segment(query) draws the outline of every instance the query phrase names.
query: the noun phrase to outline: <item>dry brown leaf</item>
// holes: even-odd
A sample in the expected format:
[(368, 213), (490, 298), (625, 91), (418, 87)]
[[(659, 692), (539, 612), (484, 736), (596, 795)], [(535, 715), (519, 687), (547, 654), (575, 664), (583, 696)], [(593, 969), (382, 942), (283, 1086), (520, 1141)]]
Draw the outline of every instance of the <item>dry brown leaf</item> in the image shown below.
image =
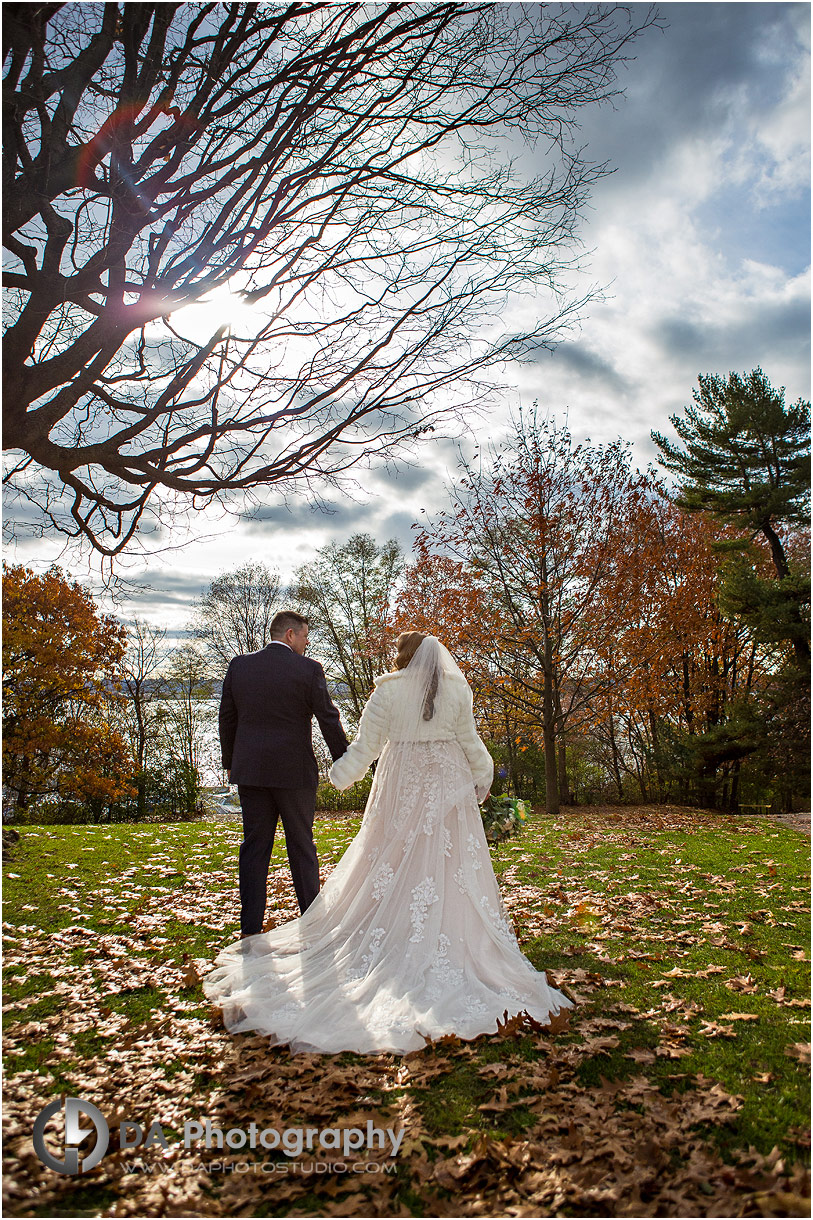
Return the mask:
[(708, 1038), (721, 1037), (736, 1037), (733, 1025), (721, 1025), (716, 1022), (712, 1021), (710, 1022), (704, 1022), (699, 1031), (700, 1035)]
[(725, 981), (724, 985), (727, 989), (748, 994), (756, 993), (758, 988), (754, 979), (750, 974), (737, 976)]

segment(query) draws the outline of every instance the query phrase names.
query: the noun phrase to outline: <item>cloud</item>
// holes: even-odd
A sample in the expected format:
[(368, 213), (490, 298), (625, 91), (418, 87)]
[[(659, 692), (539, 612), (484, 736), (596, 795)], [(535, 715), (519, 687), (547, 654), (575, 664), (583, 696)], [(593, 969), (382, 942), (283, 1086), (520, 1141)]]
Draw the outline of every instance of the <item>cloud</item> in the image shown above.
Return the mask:
[[(634, 443), (634, 459), (640, 466), (656, 456), (649, 434), (653, 428), (670, 434), (669, 415), (686, 410), (699, 373), (744, 372), (759, 364), (775, 386), (786, 385), (788, 400), (809, 396), (809, 167), (809, 8), (807, 4), (713, 3), (659, 4), (667, 29), (649, 30), (631, 50), (636, 58), (620, 70), (618, 85), (627, 92), (613, 104), (580, 112), (577, 138), (591, 161), (612, 163), (618, 171), (595, 184), (582, 231), (585, 247), (582, 274), (571, 281), (578, 297), (590, 283), (605, 287), (605, 296), (584, 308), (582, 322), (552, 354), (540, 352), (532, 362), (507, 364), (498, 377), (505, 386), (482, 415), (469, 414), (470, 435), (457, 441), (441, 434), (415, 446), (415, 463), (357, 471), (358, 489), (346, 497), (331, 488), (325, 512), (298, 495), (242, 515), (212, 541), (195, 541), (172, 557), (173, 569), (145, 574), (155, 588), (140, 588), (136, 610), (184, 624), (187, 605), (219, 571), (259, 557), (287, 577), (327, 542), (342, 542), (354, 532), (370, 532), (380, 544), (393, 536), (408, 548), (412, 521), (447, 504), (446, 484), (455, 476), (459, 448), (470, 454), (511, 432), (510, 413), (533, 400), (568, 425), (577, 441), (589, 435), (596, 444), (624, 437)], [(551, 303), (540, 288), (518, 301), (491, 325), (512, 334), (527, 328), (529, 311)], [(524, 145), (511, 150), (525, 170), (543, 167)], [(46, 542), (32, 541), (30, 549), (46, 554)]]
[(805, 142), (808, 120), (800, 118), (806, 74), (808, 6), (804, 4), (663, 4), (658, 8), (667, 28), (647, 31), (633, 50), (636, 59), (620, 72), (619, 83), (625, 95), (615, 100), (615, 106), (587, 113), (580, 133), (593, 155), (618, 167), (618, 172), (596, 189), (596, 197), (624, 194), (652, 180), (654, 175), (671, 177), (669, 166), (679, 145), (703, 143), (727, 148), (732, 159), (727, 169), (762, 174), (763, 167), (750, 164), (752, 151), (744, 145), (758, 142), (758, 161), (785, 162), (789, 150)]
[(250, 534), (264, 533), (271, 527), (277, 526), (287, 531), (320, 528), (334, 530), (338, 527), (343, 530), (364, 521), (369, 514), (369, 509), (365, 504), (355, 502), (349, 499), (340, 502), (328, 501), (318, 506), (305, 499), (272, 505), (265, 505), (242, 514), (241, 520), (244, 528)]
[[(422, 464), (419, 458), (414, 464), (399, 463), (395, 468), (388, 470), (371, 470), (369, 480), (365, 479), (369, 486), (375, 489), (383, 487), (390, 491), (396, 488), (399, 494), (411, 493), (423, 487), (434, 478), (435, 471), (427, 464)], [(421, 453), (421, 458), (429, 456)]]
[(368, 533), (380, 545), (394, 538), (407, 553), (412, 549), (413, 533), (411, 527), (425, 505), (434, 506), (443, 500), (443, 485), (436, 471), (426, 468), (399, 468), (398, 472), (377, 471), (369, 481), (375, 491), (363, 500), (331, 500), (320, 512), (307, 502), (263, 506), (241, 521), (241, 534), (256, 538), (265, 535), (272, 564), (278, 539), (285, 540), (287, 565), (293, 568), (312, 559), (317, 548), (331, 543), (342, 544), (354, 533)]
[(809, 204), (798, 185), (808, 177), (809, 123), (807, 105), (808, 56), (806, 47), (807, 5), (661, 5), (669, 29), (646, 33), (624, 78), (628, 94), (615, 108), (592, 113), (582, 128), (589, 152), (614, 161), (619, 171), (596, 186), (584, 239), (592, 251), (587, 262), (592, 280), (608, 287), (604, 298), (586, 308), (577, 342), (562, 344), (550, 359), (540, 358), (532, 369), (518, 369), (517, 383), (524, 398), (538, 397), (547, 408), (567, 413), (572, 432), (605, 441), (620, 434), (634, 442), (639, 463), (653, 456), (648, 430), (661, 427), (690, 401), (698, 373), (747, 371), (759, 364), (775, 386), (787, 385), (789, 399), (809, 395)]
[[(202, 594), (211, 582), (212, 576), (208, 574), (194, 571), (187, 572), (167, 569), (149, 569), (127, 580), (127, 584), (138, 601), (139, 606), (146, 610), (155, 600), (161, 604), (189, 605)], [(136, 612), (141, 616), (142, 611), (139, 607)]]
[(394, 538), (407, 554), (411, 551), (415, 534), (412, 527), (418, 517), (419, 509), (416, 513), (407, 510), (392, 513), (381, 519), (376, 532), (380, 542)]
[(744, 371), (762, 364), (765, 370), (782, 359), (795, 359), (810, 351), (810, 311), (807, 299), (791, 299), (778, 300), (744, 299), (733, 315), (725, 316), (724, 310), (717, 319), (704, 322), (669, 315), (657, 321), (652, 331), (654, 339), (668, 358), (683, 360), (691, 356), (700, 368), (707, 366), (714, 371)]
[(557, 365), (559, 370), (568, 373), (574, 373), (581, 381), (590, 385), (596, 385), (618, 393), (626, 393), (630, 388), (628, 380), (617, 372), (610, 361), (589, 348), (585, 342), (563, 342), (552, 352), (538, 352), (533, 361), (543, 367), (552, 361)]

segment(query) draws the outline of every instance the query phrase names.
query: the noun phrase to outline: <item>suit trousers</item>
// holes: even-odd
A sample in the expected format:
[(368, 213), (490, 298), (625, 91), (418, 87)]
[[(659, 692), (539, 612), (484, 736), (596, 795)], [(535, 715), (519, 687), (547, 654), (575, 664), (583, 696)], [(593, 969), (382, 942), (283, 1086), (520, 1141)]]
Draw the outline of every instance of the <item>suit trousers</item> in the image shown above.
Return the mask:
[(301, 914), (305, 911), (319, 892), (319, 865), (313, 837), (316, 788), (295, 789), (273, 788), (238, 785), (243, 821), (243, 838), (239, 853), (239, 884), (241, 904), (241, 934), (245, 936), (262, 932), (267, 899), (267, 878), (278, 819), (282, 820), (290, 869)]

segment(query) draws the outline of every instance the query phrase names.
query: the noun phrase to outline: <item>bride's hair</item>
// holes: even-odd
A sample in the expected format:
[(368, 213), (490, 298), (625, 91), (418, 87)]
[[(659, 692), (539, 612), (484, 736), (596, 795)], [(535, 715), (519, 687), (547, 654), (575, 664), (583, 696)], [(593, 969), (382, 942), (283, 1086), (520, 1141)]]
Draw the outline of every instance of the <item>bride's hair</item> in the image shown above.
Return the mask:
[[(401, 670), (407, 667), (423, 641), (428, 637), (423, 633), (415, 631), (401, 633), (396, 640), (396, 655), (394, 666), (395, 670)], [(432, 720), (434, 713), (434, 702), (438, 687), (439, 675), (437, 667), (433, 671), (429, 687), (426, 694), (423, 711), (423, 720)]]
[(417, 631), (401, 632), (396, 641), (396, 655), (394, 663), (395, 670), (400, 670), (406, 668), (423, 640), (427, 638), (425, 634)]

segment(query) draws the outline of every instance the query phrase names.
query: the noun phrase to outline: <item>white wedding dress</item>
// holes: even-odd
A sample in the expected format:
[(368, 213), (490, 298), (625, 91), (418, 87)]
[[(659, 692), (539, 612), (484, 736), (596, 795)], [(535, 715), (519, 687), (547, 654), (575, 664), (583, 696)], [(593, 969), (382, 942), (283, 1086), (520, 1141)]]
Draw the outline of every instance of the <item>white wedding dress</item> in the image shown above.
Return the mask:
[(449, 1033), (465, 1039), (496, 1031), (498, 1019), (524, 1011), (543, 1025), (573, 1003), (548, 983), (521, 952), (505, 910), (492, 867), (477, 800), (490, 786), (494, 765), (475, 729), (470, 688), (448, 652), (433, 636), (425, 638), (406, 670), (378, 678), (355, 740), (331, 770), (331, 780), (340, 788), (349, 787), (380, 757), (361, 828), (311, 906), (299, 918), (223, 949), (203, 984), (206, 997), (222, 1008), (225, 1025), (233, 1032), (256, 1031), (296, 1052), (409, 1053)]

